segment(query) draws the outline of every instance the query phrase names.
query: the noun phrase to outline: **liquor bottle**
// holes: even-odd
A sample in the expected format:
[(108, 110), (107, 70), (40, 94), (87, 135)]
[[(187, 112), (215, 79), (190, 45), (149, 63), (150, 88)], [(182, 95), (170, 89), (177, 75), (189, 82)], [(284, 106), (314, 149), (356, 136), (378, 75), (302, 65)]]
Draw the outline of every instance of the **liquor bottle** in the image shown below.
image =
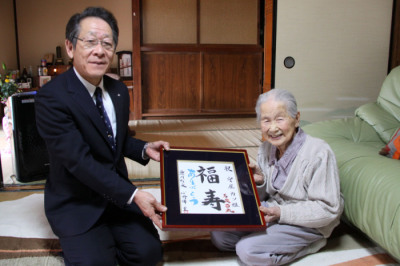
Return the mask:
[(38, 76), (43, 76), (43, 69), (41, 65), (39, 66), (38, 66), (37, 70), (38, 68)]
[(28, 69), (28, 77), (33, 77), (33, 68), (31, 64)]
[(26, 82), (30, 83), (29, 84), (30, 89), (31, 88), (33, 87), (33, 83), (32, 79), (33, 75), (33, 69), (31, 65), (30, 65), (27, 72), (27, 78)]
[(26, 82), (27, 82), (28, 75), (26, 67), (24, 66), (22, 73), (21, 80), (21, 82), (25, 83)]
[(61, 54), (61, 46), (57, 46), (56, 49), (56, 61), (55, 65), (62, 65), (64, 64), (63, 61)]
[(48, 74), (47, 63), (45, 59), (43, 59), (41, 60), (42, 72), (43, 76), (47, 76)]

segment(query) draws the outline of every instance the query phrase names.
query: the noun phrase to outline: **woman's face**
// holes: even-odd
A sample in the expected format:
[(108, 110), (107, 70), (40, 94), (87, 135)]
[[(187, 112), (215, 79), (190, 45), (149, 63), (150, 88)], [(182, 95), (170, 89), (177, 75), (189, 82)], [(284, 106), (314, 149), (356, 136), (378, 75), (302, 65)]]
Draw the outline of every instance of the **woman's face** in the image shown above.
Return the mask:
[(295, 136), (296, 129), (299, 125), (300, 112), (298, 112), (295, 118), (291, 117), (288, 112), (285, 104), (281, 101), (277, 101), (272, 98), (261, 105), (260, 112), (261, 110), (261, 128), (263, 139), (267, 141), (278, 148), (279, 152), (279, 157), (282, 157), (287, 148), (290, 144)]

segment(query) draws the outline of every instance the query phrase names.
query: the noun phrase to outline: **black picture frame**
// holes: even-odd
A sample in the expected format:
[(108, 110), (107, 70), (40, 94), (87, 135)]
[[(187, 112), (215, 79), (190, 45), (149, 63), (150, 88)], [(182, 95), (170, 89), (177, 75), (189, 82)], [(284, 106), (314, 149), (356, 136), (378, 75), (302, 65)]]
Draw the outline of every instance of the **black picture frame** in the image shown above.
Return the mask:
[[(192, 148), (180, 147), (171, 147), (169, 151), (161, 150), (160, 166), (161, 176), (161, 198), (162, 204), (166, 205), (168, 209), (162, 216), (162, 224), (163, 230), (206, 230), (210, 231), (214, 230), (235, 231), (252, 231), (265, 230), (266, 224), (263, 215), (259, 209), (260, 203), (255, 183), (249, 165), (247, 150), (235, 149)], [(233, 164), (237, 174), (232, 178), (236, 178), (237, 190), (240, 191), (241, 201), (241, 210), (245, 213), (230, 214), (222, 213), (186, 213), (182, 212), (182, 204), (184, 204), (179, 193), (181, 183), (178, 171), (178, 161), (183, 162), (187, 161), (196, 163), (201, 162), (223, 163), (227, 162)], [(204, 201), (202, 205), (206, 205)], [(212, 208), (216, 209), (216, 205)]]

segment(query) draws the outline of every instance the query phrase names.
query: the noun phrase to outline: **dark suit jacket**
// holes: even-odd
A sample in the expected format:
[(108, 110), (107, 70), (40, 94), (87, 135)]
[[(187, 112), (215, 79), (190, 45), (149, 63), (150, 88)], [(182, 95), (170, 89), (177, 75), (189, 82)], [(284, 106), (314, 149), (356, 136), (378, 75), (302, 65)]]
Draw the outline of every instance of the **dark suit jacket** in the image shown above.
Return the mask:
[(114, 105), (117, 122), (117, 150), (115, 155), (107, 141), (106, 129), (93, 100), (72, 69), (60, 75), (40, 89), (35, 98), (36, 121), (38, 130), (41, 136), (45, 140), (50, 157), (50, 172), (45, 189), (45, 213), (55, 234), (61, 237), (83, 233), (96, 223), (109, 203), (114, 204), (121, 208), (140, 212), (135, 204), (126, 205), (136, 188), (129, 180), (124, 158), (127, 157), (144, 165), (149, 161), (142, 159), (142, 152), (145, 142), (131, 137), (128, 130), (129, 114), (129, 96), (127, 88), (122, 82), (104, 76), (104, 86), (108, 91)]

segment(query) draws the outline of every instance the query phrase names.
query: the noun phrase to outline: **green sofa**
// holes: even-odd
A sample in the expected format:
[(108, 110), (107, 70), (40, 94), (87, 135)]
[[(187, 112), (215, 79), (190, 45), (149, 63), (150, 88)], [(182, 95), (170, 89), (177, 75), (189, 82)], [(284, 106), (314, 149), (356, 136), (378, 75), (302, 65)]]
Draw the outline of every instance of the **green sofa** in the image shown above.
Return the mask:
[(355, 116), (351, 118), (324, 121), (309, 124), (303, 127), (308, 134), (326, 140), (336, 154), (339, 171), (342, 191), (345, 201), (345, 206), (342, 218), (359, 229), (375, 242), (390, 253), (393, 257), (400, 261), (400, 160), (396, 160), (380, 155), (379, 151), (387, 144), (400, 126), (400, 66), (391, 71), (384, 81), (380, 93), (376, 102), (364, 104), (355, 111)]

